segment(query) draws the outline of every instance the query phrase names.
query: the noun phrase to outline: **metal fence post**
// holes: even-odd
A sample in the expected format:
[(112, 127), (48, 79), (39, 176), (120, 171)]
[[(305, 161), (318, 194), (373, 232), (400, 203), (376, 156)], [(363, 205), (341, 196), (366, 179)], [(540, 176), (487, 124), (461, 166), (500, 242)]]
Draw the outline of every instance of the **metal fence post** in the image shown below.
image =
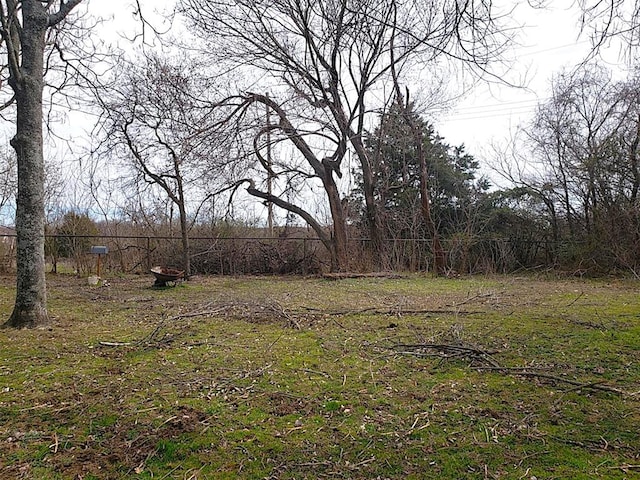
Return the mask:
[(307, 266), (308, 268), (307, 261), (307, 237), (303, 238), (303, 274), (307, 276)]
[(147, 270), (148, 272), (151, 268), (151, 255), (150, 242), (150, 238), (148, 235), (146, 238), (147, 259)]

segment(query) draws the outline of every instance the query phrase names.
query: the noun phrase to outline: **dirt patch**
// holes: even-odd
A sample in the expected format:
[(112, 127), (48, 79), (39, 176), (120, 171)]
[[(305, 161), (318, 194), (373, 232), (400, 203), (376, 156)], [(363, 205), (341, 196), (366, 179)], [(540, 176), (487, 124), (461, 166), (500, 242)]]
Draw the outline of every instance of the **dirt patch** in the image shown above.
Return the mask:
[[(173, 441), (185, 435), (201, 431), (207, 427), (208, 414), (185, 406), (178, 406), (171, 416), (158, 425), (148, 421), (136, 421), (132, 423), (124, 418), (112, 426), (98, 430), (84, 442), (76, 444), (62, 440), (49, 446), (50, 452), (46, 460), (51, 469), (69, 478), (83, 478), (89, 474), (101, 478), (126, 478), (134, 473), (141, 473), (146, 463), (152, 459), (162, 447), (163, 441)], [(118, 474), (106, 472), (114, 472), (116, 468)]]
[(264, 397), (267, 402), (267, 410), (271, 415), (278, 416), (285, 416), (294, 414), (298, 414), (302, 415), (307, 414), (311, 410), (309, 402), (304, 399), (295, 396), (284, 392), (273, 392), (264, 395)]

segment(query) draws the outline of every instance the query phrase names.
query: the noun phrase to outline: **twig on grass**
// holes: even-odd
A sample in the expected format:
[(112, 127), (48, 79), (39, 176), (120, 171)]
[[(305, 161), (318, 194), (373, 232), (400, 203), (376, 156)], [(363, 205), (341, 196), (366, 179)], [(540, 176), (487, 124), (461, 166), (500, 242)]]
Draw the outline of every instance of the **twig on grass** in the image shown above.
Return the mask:
[(118, 347), (123, 346), (130, 346), (134, 344), (131, 342), (113, 342), (105, 341), (101, 341), (100, 340), (99, 345), (104, 346)]
[(53, 449), (53, 454), (58, 453), (59, 443), (59, 441), (58, 436), (56, 432), (54, 432), (54, 443), (48, 446), (49, 449)]
[(614, 393), (625, 396), (630, 396), (630, 393), (620, 389), (606, 385), (602, 382), (593, 382), (585, 383), (572, 380), (549, 374), (539, 372), (535, 372), (525, 367), (505, 367), (496, 366), (492, 367), (475, 367), (479, 370), (489, 370), (501, 372), (507, 374), (532, 378), (537, 378), (557, 383), (562, 383), (574, 386), (568, 391), (572, 391), (584, 389), (590, 389)]
[(418, 315), (424, 314), (427, 315), (432, 314), (439, 315), (472, 315), (486, 313), (483, 311), (467, 311), (455, 309), (405, 309), (399, 308), (385, 309), (381, 309), (374, 307), (370, 307), (359, 309), (351, 309), (327, 311), (312, 307), (300, 307), (309, 312), (331, 316), (348, 316), (364, 314), (387, 316)]
[(495, 371), (503, 374), (544, 380), (555, 383), (567, 384), (573, 387), (567, 391), (586, 390), (593, 390), (606, 392), (629, 397), (635, 396), (638, 392), (629, 392), (607, 385), (600, 381), (586, 383), (532, 370), (526, 367), (508, 367), (502, 366), (492, 357), (492, 353), (473, 346), (458, 344), (432, 343), (412, 344), (405, 344), (399, 343), (385, 349), (391, 350), (396, 354), (423, 357), (431, 356), (445, 360), (453, 358), (465, 358), (477, 363), (473, 368), (483, 371)]
[(584, 296), (584, 292), (580, 292), (580, 294), (568, 304), (567, 303), (566, 307), (569, 307), (576, 303), (578, 300)]
[(286, 312), (284, 307), (279, 303), (278, 302), (274, 302), (274, 304), (270, 308), (277, 311), (275, 312), (284, 317), (288, 320), (289, 324), (295, 327), (296, 329), (301, 330), (301, 326), (300, 325), (295, 318), (291, 316)]
[(432, 343), (423, 343), (419, 344), (397, 344), (389, 348), (398, 354), (412, 355), (421, 357), (432, 356), (438, 357), (443, 359), (458, 358), (465, 358), (495, 367), (499, 367), (498, 362), (492, 357), (492, 353), (480, 349), (474, 346), (458, 344)]
[(464, 300), (460, 302), (447, 305), (447, 306), (452, 307), (458, 307), (465, 304), (470, 303), (478, 299), (486, 298), (490, 298), (495, 295), (492, 293), (480, 293), (475, 295), (471, 296)]
[(222, 313), (225, 309), (224, 307), (220, 307), (213, 309), (207, 309), (213, 304), (211, 303), (205, 305), (203, 310), (194, 311), (172, 316), (173, 317), (167, 317), (160, 321), (159, 323), (153, 331), (141, 340), (135, 343), (138, 345), (142, 345), (160, 342), (158, 335), (165, 326), (169, 323), (188, 318), (193, 318), (201, 316), (213, 316)]
[(621, 470), (626, 473), (630, 470), (640, 470), (640, 464), (624, 464), (622, 465), (615, 466), (609, 467), (605, 467), (606, 469), (613, 470)]

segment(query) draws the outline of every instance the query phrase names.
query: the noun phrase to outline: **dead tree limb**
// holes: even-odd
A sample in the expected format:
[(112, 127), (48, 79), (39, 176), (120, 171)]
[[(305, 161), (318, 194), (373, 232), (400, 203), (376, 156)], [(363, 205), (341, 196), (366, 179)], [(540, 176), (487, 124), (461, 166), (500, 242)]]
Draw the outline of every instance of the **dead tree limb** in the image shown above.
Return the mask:
[(401, 309), (397, 308), (389, 309), (381, 309), (374, 307), (369, 307), (361, 309), (335, 310), (331, 311), (327, 311), (311, 307), (300, 307), (300, 308), (309, 312), (314, 313), (331, 316), (344, 316), (364, 314), (365, 313), (374, 315), (393, 316), (410, 315), (433, 314), (454, 315), (458, 315), (462, 316), (467, 315), (472, 315), (486, 313), (483, 311), (468, 311), (453, 309)]
[(603, 391), (625, 396), (634, 396), (628, 392), (608, 385), (600, 381), (585, 383), (545, 373), (532, 371), (525, 367), (510, 367), (492, 366), (494, 367), (480, 366), (482, 367), (475, 367), (479, 370), (497, 371), (505, 374), (545, 380), (555, 383), (561, 383), (574, 386), (568, 391), (587, 389)]
[(492, 356), (491, 352), (484, 351), (474, 346), (458, 344), (432, 343), (423, 343), (421, 344), (397, 344), (390, 348), (397, 353), (402, 354), (418, 356), (434, 356), (445, 359), (456, 358), (464, 358), (484, 364), (489, 365), (493, 368), (499, 368), (499, 364)]
[(587, 382), (581, 382), (546, 373), (535, 371), (526, 367), (508, 367), (502, 366), (493, 358), (492, 354), (497, 352), (488, 352), (474, 346), (461, 344), (430, 343), (414, 344), (407, 344), (397, 343), (385, 349), (391, 350), (396, 354), (423, 357), (437, 357), (441, 359), (448, 359), (461, 358), (468, 359), (479, 364), (472, 367), (480, 371), (493, 371), (507, 375), (538, 379), (557, 384), (563, 384), (572, 386), (567, 392), (579, 390), (592, 390), (606, 392), (628, 397), (635, 397), (639, 392), (630, 392), (605, 384), (601, 381)]

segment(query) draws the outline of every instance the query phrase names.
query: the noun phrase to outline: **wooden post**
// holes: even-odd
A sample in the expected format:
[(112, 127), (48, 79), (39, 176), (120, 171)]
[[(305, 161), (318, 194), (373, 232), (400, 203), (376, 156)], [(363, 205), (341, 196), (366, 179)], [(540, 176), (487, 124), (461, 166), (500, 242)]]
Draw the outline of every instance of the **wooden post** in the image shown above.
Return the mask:
[(105, 256), (108, 252), (108, 247), (106, 246), (91, 246), (91, 253), (97, 255), (97, 277), (100, 278), (101, 268), (101, 257), (104, 253)]

